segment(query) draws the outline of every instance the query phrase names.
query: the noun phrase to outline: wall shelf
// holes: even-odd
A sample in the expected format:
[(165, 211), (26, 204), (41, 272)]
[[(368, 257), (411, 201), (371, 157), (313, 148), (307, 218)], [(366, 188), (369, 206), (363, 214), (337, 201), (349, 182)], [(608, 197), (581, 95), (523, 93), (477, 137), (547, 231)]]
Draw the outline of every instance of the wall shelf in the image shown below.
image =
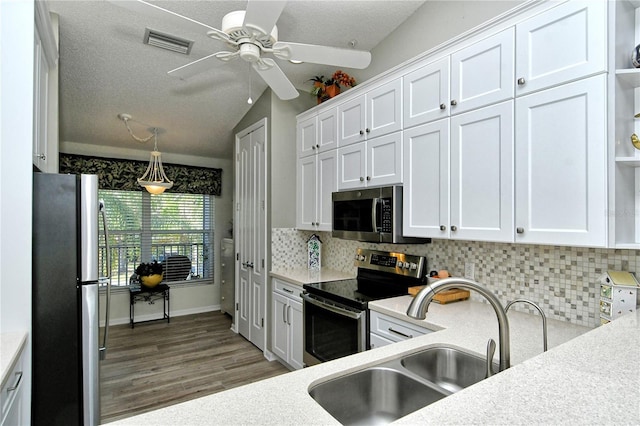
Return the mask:
[(640, 87), (640, 69), (632, 68), (628, 69), (616, 69), (616, 77), (628, 85), (635, 88)]
[(615, 162), (616, 160), (616, 164), (633, 168), (640, 167), (640, 157), (616, 157)]

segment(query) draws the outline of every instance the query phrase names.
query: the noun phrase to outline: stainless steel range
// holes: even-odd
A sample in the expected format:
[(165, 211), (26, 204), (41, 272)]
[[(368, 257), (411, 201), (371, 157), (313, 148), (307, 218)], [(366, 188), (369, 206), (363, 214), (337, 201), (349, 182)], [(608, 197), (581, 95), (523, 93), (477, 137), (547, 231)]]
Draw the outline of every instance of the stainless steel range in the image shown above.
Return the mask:
[(353, 279), (306, 284), (303, 286), (304, 332), (304, 349), (303, 360), (306, 365), (313, 365), (369, 349), (369, 325), (368, 302), (408, 294), (408, 287), (426, 284), (426, 257), (393, 252), (387, 252), (363, 249), (356, 249), (355, 264), (358, 268), (357, 278)]

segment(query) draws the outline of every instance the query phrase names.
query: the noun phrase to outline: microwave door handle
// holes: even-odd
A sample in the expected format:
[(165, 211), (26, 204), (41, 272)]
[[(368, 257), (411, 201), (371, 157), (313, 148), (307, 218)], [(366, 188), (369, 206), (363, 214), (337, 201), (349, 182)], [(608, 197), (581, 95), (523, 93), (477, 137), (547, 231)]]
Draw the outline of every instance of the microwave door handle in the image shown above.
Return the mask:
[(377, 213), (378, 209), (378, 206), (382, 199), (378, 198), (373, 198), (372, 203), (372, 225), (373, 231), (374, 233), (378, 233), (378, 217)]

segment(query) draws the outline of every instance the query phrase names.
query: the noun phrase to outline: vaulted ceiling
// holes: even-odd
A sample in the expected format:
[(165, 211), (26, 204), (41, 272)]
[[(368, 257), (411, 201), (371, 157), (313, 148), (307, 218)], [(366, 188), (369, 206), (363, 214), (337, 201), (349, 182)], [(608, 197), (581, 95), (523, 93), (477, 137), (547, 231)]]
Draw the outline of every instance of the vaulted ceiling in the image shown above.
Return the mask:
[[(147, 136), (149, 128), (160, 128), (158, 143), (160, 151), (205, 157), (230, 158), (232, 151), (232, 129), (251, 107), (247, 102), (248, 96), (257, 99), (267, 86), (247, 62), (240, 60), (216, 63), (211, 69), (184, 80), (169, 76), (168, 71), (227, 48), (224, 43), (207, 37), (204, 31), (195, 31), (189, 25), (181, 25), (173, 20), (136, 13), (121, 6), (122, 0), (109, 1), (49, 1), (50, 10), (59, 15), (60, 41), (60, 140), (118, 148), (151, 149), (151, 145), (142, 146), (129, 136), (118, 114), (127, 113), (132, 116), (131, 128), (139, 136)], [(424, 1), (399, 1), (379, 0), (357, 1), (317, 1), (295, 0), (287, 3), (277, 23), (280, 40), (347, 48), (354, 39), (357, 49), (371, 50), (411, 15)], [(247, 1), (155, 1), (151, 3), (219, 29), (223, 16), (231, 11), (246, 9)], [(305, 63), (293, 64), (283, 60), (276, 61), (302, 96), (307, 96), (311, 86), (308, 80), (315, 75), (331, 75), (338, 67)], [(189, 56), (142, 43), (146, 28), (195, 41)], [(358, 79), (359, 70), (343, 69)]]

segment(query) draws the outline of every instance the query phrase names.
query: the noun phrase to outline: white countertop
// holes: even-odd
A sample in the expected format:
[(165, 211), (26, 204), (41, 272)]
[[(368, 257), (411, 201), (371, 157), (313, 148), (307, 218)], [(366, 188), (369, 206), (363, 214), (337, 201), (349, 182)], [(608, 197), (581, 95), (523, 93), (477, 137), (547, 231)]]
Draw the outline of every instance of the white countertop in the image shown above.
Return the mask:
[[(640, 312), (628, 315), (594, 330), (557, 321), (549, 320), (549, 352), (535, 356), (542, 351), (541, 325), (539, 316), (509, 311), (512, 363), (516, 366), (397, 420), (396, 424), (555, 424), (559, 423), (588, 424), (598, 423), (617, 424), (640, 423), (639, 401), (640, 397)], [(497, 342), (497, 324), (491, 306), (466, 300), (448, 305), (431, 305), (424, 324), (432, 328), (449, 327), (440, 331), (293, 372), (119, 421), (117, 424), (178, 424), (185, 425), (236, 424), (339, 424), (335, 420), (308, 395), (309, 387), (328, 379), (431, 346), (445, 344), (483, 354), (487, 339), (494, 333)], [(372, 303), (371, 309), (399, 317), (410, 301), (409, 295)]]
[(284, 280), (293, 284), (300, 285), (316, 282), (334, 281), (339, 280), (355, 278), (356, 275), (355, 270), (352, 274), (323, 267), (319, 270), (315, 270), (304, 268), (273, 270), (269, 273), (272, 277)]
[(12, 332), (10, 333), (4, 333), (0, 334), (0, 374), (1, 380), (0, 387), (4, 386), (9, 374), (20, 354), (25, 344), (27, 335), (26, 333), (16, 332)]

